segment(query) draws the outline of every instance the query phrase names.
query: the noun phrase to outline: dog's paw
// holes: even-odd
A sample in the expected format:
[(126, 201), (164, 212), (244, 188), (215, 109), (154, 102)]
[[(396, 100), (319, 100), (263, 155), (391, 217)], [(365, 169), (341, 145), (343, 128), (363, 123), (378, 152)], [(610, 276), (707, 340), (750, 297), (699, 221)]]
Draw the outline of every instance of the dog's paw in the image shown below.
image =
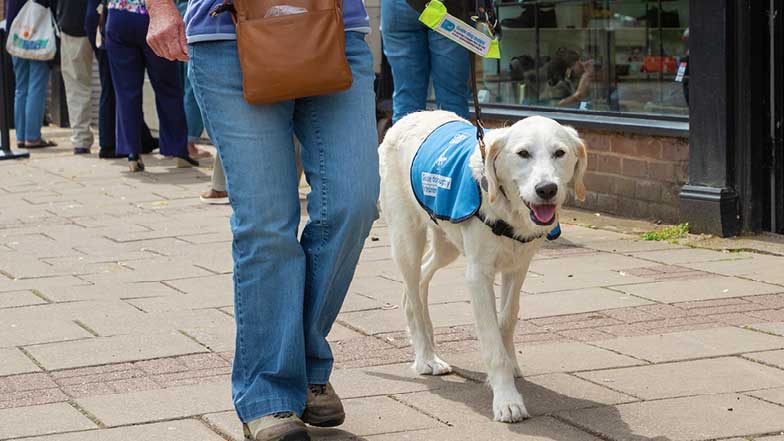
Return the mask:
[(435, 376), (448, 374), (452, 372), (451, 366), (447, 363), (439, 358), (438, 356), (434, 355), (430, 360), (422, 359), (417, 359), (414, 363), (413, 367), (416, 372), (421, 375), (435, 375)]
[(521, 421), (530, 417), (522, 398), (523, 397), (516, 393), (516, 397), (506, 398), (494, 398), (493, 408), (494, 412), (494, 419), (497, 421), (507, 423), (515, 423)]

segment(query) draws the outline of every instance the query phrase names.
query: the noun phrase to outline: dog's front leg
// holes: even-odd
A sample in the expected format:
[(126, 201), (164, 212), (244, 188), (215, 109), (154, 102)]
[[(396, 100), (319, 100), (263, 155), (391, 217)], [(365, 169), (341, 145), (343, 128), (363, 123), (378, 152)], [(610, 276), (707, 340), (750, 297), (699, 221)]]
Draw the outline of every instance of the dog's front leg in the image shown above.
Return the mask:
[(482, 352), (488, 371), (488, 380), (493, 392), (493, 408), (495, 420), (503, 422), (517, 422), (529, 417), (521, 395), (518, 391), (514, 382), (514, 366), (510, 359), (503, 341), (496, 314), (495, 297), (493, 288), (494, 270), (491, 266), (469, 263), (467, 270), (467, 281), (472, 297), (473, 310)]
[(520, 293), (527, 271), (527, 264), (526, 267), (518, 271), (502, 273), (501, 306), (501, 310), (499, 315), (500, 321), (500, 328), (504, 345), (514, 369), (515, 377), (522, 378), (522, 372), (519, 367), (517, 360), (514, 343), (514, 335), (520, 307)]

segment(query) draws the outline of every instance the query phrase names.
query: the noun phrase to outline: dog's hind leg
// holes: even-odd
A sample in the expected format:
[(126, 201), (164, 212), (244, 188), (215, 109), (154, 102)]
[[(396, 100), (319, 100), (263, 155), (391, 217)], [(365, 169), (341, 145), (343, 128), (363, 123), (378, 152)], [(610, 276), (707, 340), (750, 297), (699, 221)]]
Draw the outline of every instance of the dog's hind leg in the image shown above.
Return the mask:
[(421, 374), (442, 374), (443, 368), (436, 361), (432, 336), (427, 331), (427, 304), (422, 302), (420, 291), (421, 270), (422, 260), (427, 239), (426, 229), (422, 226), (407, 224), (401, 228), (396, 228), (390, 222), (390, 238), (393, 244), (392, 249), (392, 255), (401, 272), (405, 284), (404, 307), (412, 343), (415, 353), (414, 369)]
[(518, 364), (514, 345), (514, 335), (519, 313), (520, 303), (520, 293), (526, 274), (526, 270), (504, 273), (502, 275), (501, 309), (499, 314), (501, 334), (504, 346), (514, 368), (515, 377), (521, 378), (523, 376)]
[(430, 317), (428, 305), (429, 289), (429, 285), (435, 273), (440, 269), (455, 261), (459, 255), (459, 250), (446, 240), (442, 231), (434, 229), (430, 229), (431, 233), (428, 252), (426, 254), (424, 263), (421, 269), (421, 279), (419, 283), (419, 291), (421, 303), (424, 307), (423, 312), (424, 324), (423, 329), (432, 347), (433, 356), (431, 360), (423, 360), (425, 364), (416, 368), (421, 373), (431, 373), (434, 375), (439, 375), (446, 374), (451, 372), (451, 367), (445, 362), (438, 357), (435, 351), (435, 342), (432, 322)]

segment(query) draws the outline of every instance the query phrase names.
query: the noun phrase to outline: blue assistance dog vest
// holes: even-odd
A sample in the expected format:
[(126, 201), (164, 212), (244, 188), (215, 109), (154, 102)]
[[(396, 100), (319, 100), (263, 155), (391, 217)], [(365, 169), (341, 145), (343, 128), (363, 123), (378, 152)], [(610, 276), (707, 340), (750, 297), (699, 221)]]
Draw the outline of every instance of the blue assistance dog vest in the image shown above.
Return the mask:
[(410, 178), (413, 191), (419, 203), (432, 218), (457, 223), (463, 222), (475, 215), (481, 205), (481, 195), (479, 185), (472, 175), (469, 165), (470, 156), (477, 147), (476, 128), (465, 121), (453, 121), (444, 124), (431, 133), (420, 146), (412, 162)]
[[(412, 162), (410, 173), (412, 189), (419, 204), (433, 219), (444, 220), (454, 223), (462, 223), (477, 214), (481, 204), (481, 195), (479, 183), (473, 177), (470, 167), (470, 156), (477, 147), (476, 127), (464, 121), (452, 121), (442, 125), (432, 132), (421, 144)], [(556, 240), (561, 234), (560, 224), (556, 224), (547, 236), (547, 240)]]

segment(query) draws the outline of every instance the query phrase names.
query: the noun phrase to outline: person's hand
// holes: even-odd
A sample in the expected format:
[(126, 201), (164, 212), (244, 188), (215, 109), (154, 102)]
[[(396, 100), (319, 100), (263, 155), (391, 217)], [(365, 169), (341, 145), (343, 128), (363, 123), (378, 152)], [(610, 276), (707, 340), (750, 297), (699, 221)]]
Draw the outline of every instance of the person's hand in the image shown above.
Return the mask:
[(156, 55), (165, 58), (169, 60), (188, 61), (188, 55), (184, 21), (172, 0), (147, 0), (146, 4), (150, 19), (146, 41)]

